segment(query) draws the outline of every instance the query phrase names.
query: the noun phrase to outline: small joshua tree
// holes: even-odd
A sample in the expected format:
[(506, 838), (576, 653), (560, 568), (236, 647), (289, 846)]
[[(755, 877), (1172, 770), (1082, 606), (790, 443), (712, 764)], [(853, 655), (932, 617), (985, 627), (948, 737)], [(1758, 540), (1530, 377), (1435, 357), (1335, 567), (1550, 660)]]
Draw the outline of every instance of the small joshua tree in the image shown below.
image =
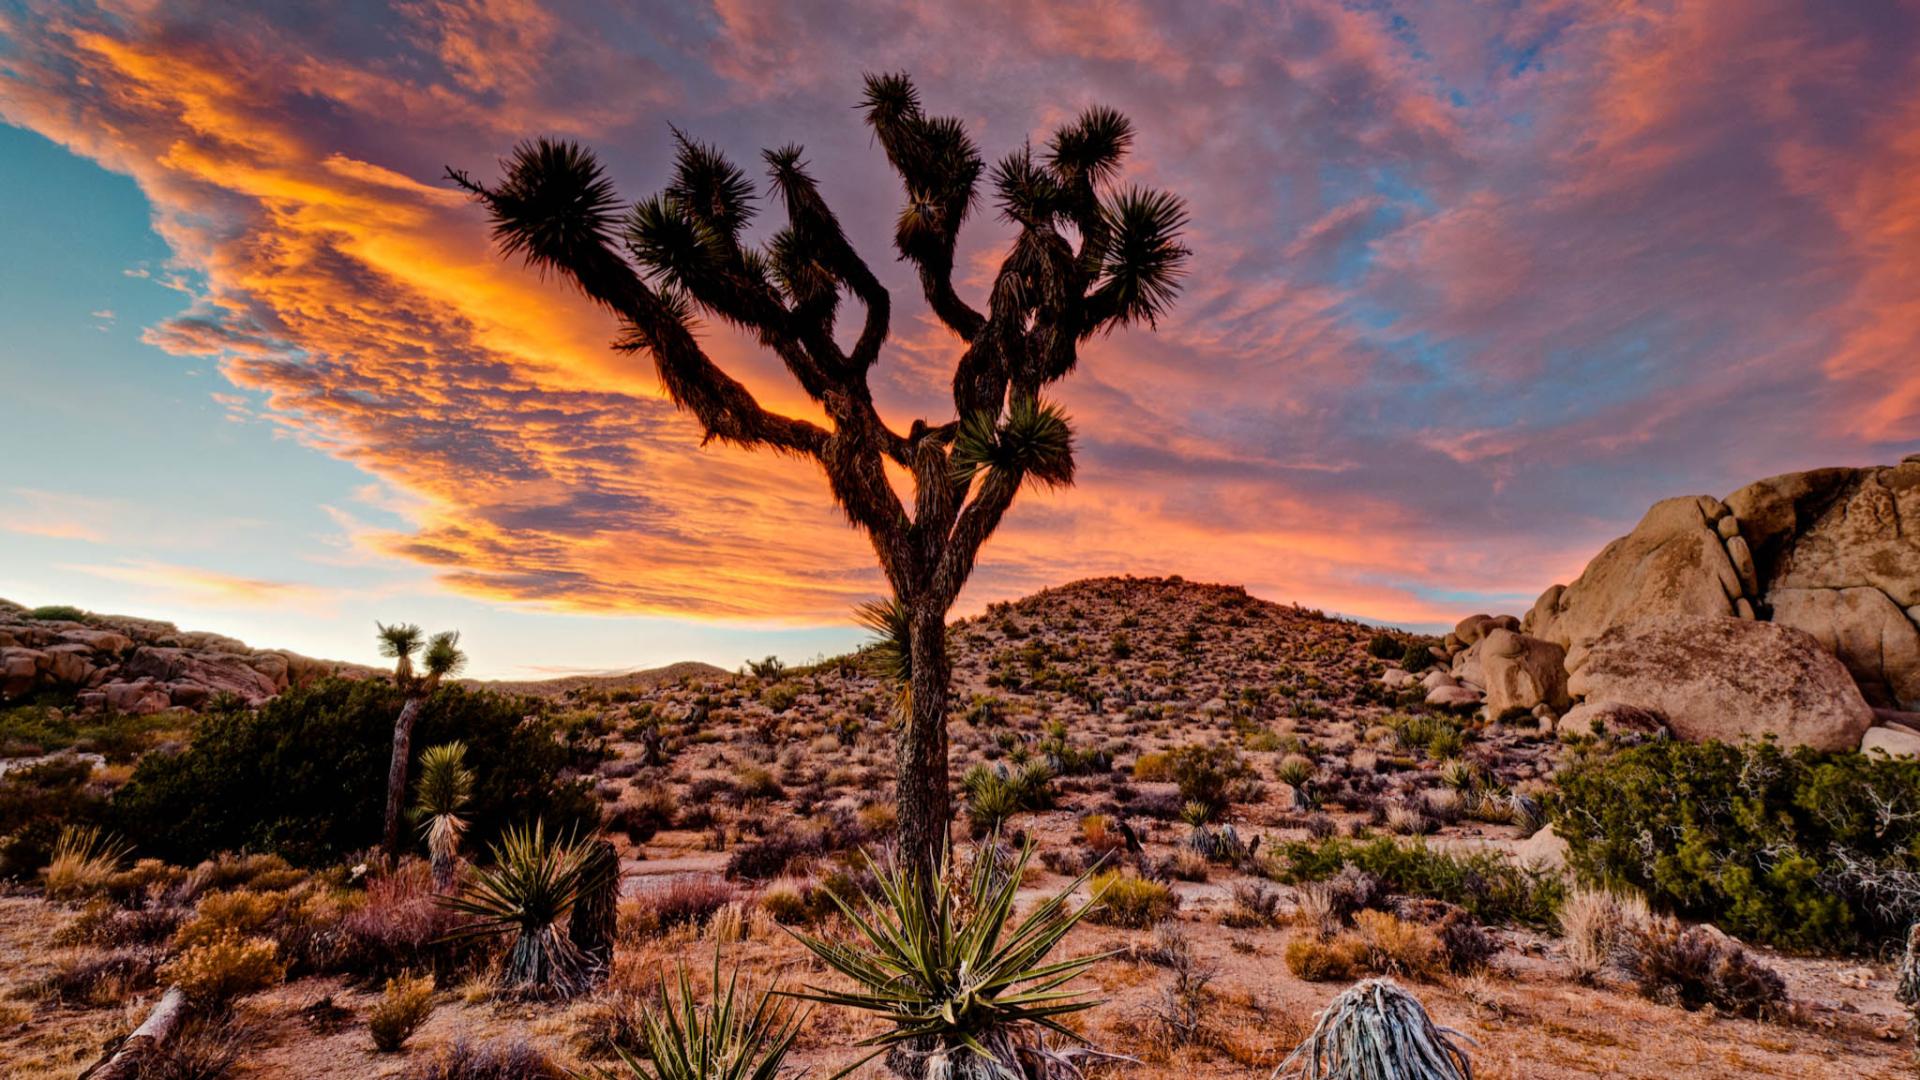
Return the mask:
[[(890, 294), (846, 238), (794, 144), (764, 152), (772, 187), (786, 209), (786, 224), (760, 245), (743, 235), (758, 212), (753, 182), (719, 151), (676, 132), (675, 164), (666, 190), (625, 210), (593, 153), (572, 143), (538, 140), (516, 148), (499, 183), (487, 186), (454, 169), (448, 175), (489, 210), (502, 252), (561, 275), (614, 315), (623, 329), (616, 347), (649, 353), (671, 399), (698, 418), (707, 439), (810, 458), (823, 468), (835, 502), (870, 539), (893, 595), (908, 694), (898, 785), (901, 849), (925, 878), (938, 863), (950, 817), (946, 725), (950, 684), (944, 620), (978, 557), (1023, 485), (1068, 485), (1074, 477), (1073, 436), (1066, 416), (1040, 394), (1075, 369), (1083, 343), (1119, 327), (1154, 323), (1172, 304), (1189, 253), (1180, 240), (1187, 212), (1172, 194), (1114, 184), (1135, 135), (1129, 119), (1095, 106), (1055, 131), (1042, 150), (1018, 147), (989, 169), (959, 119), (929, 115), (906, 75), (867, 75), (861, 109), (906, 192), (894, 246), (916, 272), (928, 305), (963, 348), (952, 381), (952, 418), (915, 419), (903, 433), (885, 422), (875, 408), (868, 379), (889, 335)], [(771, 412), (709, 357), (695, 336), (697, 313), (756, 334), (826, 417), (825, 425)], [(983, 177), (1015, 235), (981, 311), (961, 297), (952, 282), (957, 234), (978, 203)], [(851, 348), (834, 331), (844, 302), (858, 300), (864, 315)], [(890, 486), (889, 463), (911, 475), (914, 493), (909, 507)]]
[(466, 745), (458, 741), (431, 747), (422, 753), (413, 812), (429, 851), (435, 888), (443, 893), (452, 886), (459, 845), (469, 823), (462, 814), (471, 797), (474, 775), (464, 764)]
[(422, 664), (425, 674), (415, 674), (413, 655), (421, 651), (422, 631), (416, 624), (376, 624), (382, 653), (396, 660), (395, 683), (406, 696), (395, 724), (383, 829), (383, 850), (389, 860), (397, 859), (402, 849), (402, 823), (411, 754), (411, 733), (423, 707), (444, 678), (459, 674), (467, 659), (458, 647), (458, 631), (443, 631), (426, 640)]

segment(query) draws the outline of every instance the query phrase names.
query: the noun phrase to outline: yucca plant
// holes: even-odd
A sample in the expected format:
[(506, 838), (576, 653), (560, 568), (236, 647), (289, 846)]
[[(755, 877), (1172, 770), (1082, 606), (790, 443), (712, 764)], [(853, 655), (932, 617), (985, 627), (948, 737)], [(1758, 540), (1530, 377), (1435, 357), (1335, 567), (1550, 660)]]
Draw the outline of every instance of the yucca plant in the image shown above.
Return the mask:
[(549, 836), (540, 821), (530, 827), (508, 828), (499, 843), (489, 847), (493, 864), (475, 869), (462, 893), (442, 899), (442, 904), (474, 920), (455, 932), (457, 936), (511, 935), (513, 940), (500, 976), (503, 987), (517, 993), (570, 995), (584, 989), (591, 979), (586, 961), (564, 928), (573, 907), (596, 882), (591, 880), (590, 843)]
[[(722, 989), (720, 956), (716, 949), (713, 965), (714, 1000), (701, 1005), (684, 966), (677, 968), (677, 978), (671, 988), (663, 979), (659, 1009), (643, 1007), (639, 1031), (651, 1062), (645, 1065), (622, 1049), (617, 1050), (627, 1075), (652, 1080), (774, 1080), (783, 1071), (785, 1058), (805, 1019), (805, 1014), (784, 1003), (778, 990), (765, 991), (756, 996), (740, 991), (737, 968), (731, 970)], [(600, 1071), (601, 1080), (610, 1080), (618, 1074)]]
[(858, 934), (849, 943), (837, 943), (795, 932), (794, 936), (830, 968), (854, 981), (855, 990), (831, 990), (810, 986), (790, 996), (869, 1012), (889, 1021), (891, 1028), (859, 1044), (874, 1050), (836, 1075), (843, 1076), (882, 1053), (897, 1076), (935, 1080), (1034, 1080), (1075, 1074), (1074, 1058), (1088, 1050), (1047, 1046), (1049, 1032), (1082, 1047), (1085, 1041), (1059, 1019), (1099, 1004), (1063, 987), (1102, 958), (1099, 954), (1048, 963), (1046, 956), (1084, 918), (1098, 896), (1075, 908), (1070, 895), (1089, 879), (1086, 873), (1011, 926), (1015, 899), (1034, 849), (1030, 841), (1011, 862), (993, 857), (976, 857), (963, 894), (956, 895), (945, 871), (927, 880), (911, 864), (891, 859), (883, 865), (867, 857), (877, 888), (859, 907), (833, 892), (827, 894)]
[(61, 830), (44, 873), (44, 881), (47, 897), (57, 900), (75, 899), (100, 888), (132, 851), (132, 846), (94, 826), (69, 826)]
[(420, 757), (420, 773), (416, 788), (413, 816), (418, 823), (429, 851), (435, 888), (443, 892), (452, 886), (459, 845), (469, 824), (462, 812), (471, 798), (474, 775), (465, 765), (466, 744), (456, 741), (428, 748)]
[(1301, 1080), (1472, 1080), (1469, 1056), (1453, 1040), (1473, 1041), (1453, 1029), (1436, 1026), (1416, 997), (1387, 977), (1359, 982), (1335, 998), (1317, 1017), (1315, 1028), (1276, 1070), (1273, 1077), (1297, 1077)]
[(411, 750), (412, 731), (422, 709), (444, 678), (456, 676), (465, 665), (467, 656), (458, 648), (458, 631), (438, 632), (426, 641), (423, 659), (424, 675), (416, 674), (412, 656), (422, 648), (422, 632), (416, 624), (376, 624), (382, 654), (396, 659), (395, 684), (405, 693), (405, 700), (395, 723), (383, 829), (383, 850), (388, 860), (398, 859), (401, 849), (401, 827)]

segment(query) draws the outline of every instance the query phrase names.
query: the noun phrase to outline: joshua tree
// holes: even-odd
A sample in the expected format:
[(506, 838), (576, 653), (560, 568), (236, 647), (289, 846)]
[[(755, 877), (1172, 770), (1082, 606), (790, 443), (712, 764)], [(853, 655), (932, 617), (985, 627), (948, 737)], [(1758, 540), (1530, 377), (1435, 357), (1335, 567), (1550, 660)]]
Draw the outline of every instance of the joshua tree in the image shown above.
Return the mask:
[[(617, 318), (622, 332), (614, 347), (648, 352), (671, 399), (698, 419), (706, 439), (811, 458), (823, 468), (836, 504), (869, 537), (892, 592), (909, 686), (908, 722), (901, 742), (898, 796), (903, 849), (923, 872), (937, 864), (949, 819), (946, 719), (950, 684), (944, 620), (981, 550), (1024, 484), (1065, 485), (1074, 477), (1073, 438), (1067, 418), (1041, 391), (1074, 370), (1080, 346), (1096, 335), (1141, 322), (1151, 327), (1174, 300), (1189, 252), (1180, 240), (1187, 213), (1172, 194), (1114, 183), (1134, 135), (1130, 120), (1110, 108), (1088, 108), (1036, 149), (1022, 145), (989, 169), (959, 119), (928, 115), (906, 75), (867, 75), (861, 109), (905, 191), (894, 246), (916, 272), (927, 303), (962, 348), (952, 382), (953, 418), (916, 419), (902, 433), (879, 417), (867, 381), (889, 335), (890, 294), (849, 242), (793, 144), (763, 153), (773, 191), (785, 208), (786, 222), (760, 245), (743, 235), (757, 213), (755, 186), (727, 156), (675, 130), (675, 166), (665, 191), (625, 209), (593, 153), (573, 143), (540, 139), (517, 147), (492, 187), (450, 168), (448, 176), (488, 208), (502, 252), (562, 275)], [(777, 356), (826, 419), (824, 424), (772, 412), (709, 358), (694, 335), (699, 313), (751, 332)], [(1015, 235), (981, 310), (960, 297), (953, 280), (956, 238), (979, 198), (983, 177)], [(848, 298), (860, 302), (863, 319), (848, 348), (835, 322)], [(912, 476), (912, 506), (905, 505), (889, 483), (888, 463)]]
[(464, 765), (465, 744), (457, 741), (428, 748), (420, 755), (421, 768), (412, 812), (428, 845), (435, 888), (443, 892), (452, 886), (459, 843), (469, 824), (462, 813), (470, 799), (475, 774)]
[(421, 649), (422, 631), (414, 624), (377, 625), (382, 654), (396, 659), (395, 683), (406, 696), (395, 724), (383, 828), (383, 850), (388, 860), (397, 859), (401, 851), (401, 829), (410, 760), (412, 731), (422, 708), (444, 678), (458, 673), (467, 660), (458, 647), (458, 631), (439, 632), (427, 640), (423, 658), (424, 675), (415, 674), (412, 656)]

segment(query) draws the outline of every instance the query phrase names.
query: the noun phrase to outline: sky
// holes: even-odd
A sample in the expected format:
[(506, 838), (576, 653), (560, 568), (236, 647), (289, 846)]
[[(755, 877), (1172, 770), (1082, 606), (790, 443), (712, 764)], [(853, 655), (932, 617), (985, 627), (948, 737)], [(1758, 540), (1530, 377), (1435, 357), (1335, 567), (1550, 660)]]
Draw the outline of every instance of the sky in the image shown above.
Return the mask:
[[(1816, 466), (1891, 463), (1920, 445), (1920, 5), (1898, 0), (1602, 0), (1223, 3), (565, 3), (519, 0), (243, 5), (147, 0), (92, 5), (0, 0), (0, 479), (0, 597), (157, 617), (336, 659), (374, 661), (374, 619), (461, 628), (477, 676), (508, 677), (838, 652), (859, 640), (849, 609), (883, 591), (868, 543), (847, 526), (810, 464), (710, 445), (664, 398), (645, 358), (610, 351), (611, 319), (492, 250), (483, 213), (442, 180), (448, 164), (490, 179), (517, 141), (544, 134), (591, 144), (630, 200), (659, 190), (677, 126), (754, 167), (761, 148), (797, 140), (854, 242), (893, 293), (893, 337), (873, 377), (883, 416), (946, 420), (956, 347), (890, 249), (898, 185), (855, 111), (863, 71), (910, 71), (931, 111), (961, 117), (992, 160), (1099, 103), (1122, 109), (1139, 131), (1123, 180), (1170, 188), (1188, 202), (1193, 259), (1181, 302), (1160, 326), (1095, 339), (1057, 393), (1079, 435), (1077, 486), (1025, 494), (987, 549), (957, 612), (1091, 574), (1170, 574), (1246, 585), (1255, 595), (1392, 624), (1438, 627), (1474, 611), (1521, 611), (1663, 496), (1727, 492), (1755, 478)], [(772, 408), (805, 415), (805, 397), (749, 339), (709, 325), (700, 340)], [(960, 291), (981, 299), (1011, 234), (984, 212), (961, 238)]]

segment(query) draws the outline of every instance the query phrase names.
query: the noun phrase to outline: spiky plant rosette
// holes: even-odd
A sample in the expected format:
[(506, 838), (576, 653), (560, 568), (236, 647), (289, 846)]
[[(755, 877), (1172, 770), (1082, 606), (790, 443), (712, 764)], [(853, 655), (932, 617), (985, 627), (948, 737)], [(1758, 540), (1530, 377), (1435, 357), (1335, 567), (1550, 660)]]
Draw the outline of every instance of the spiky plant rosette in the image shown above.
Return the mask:
[(1472, 1080), (1470, 1058), (1453, 1040), (1474, 1041), (1456, 1030), (1435, 1025), (1418, 999), (1388, 977), (1361, 981), (1340, 994), (1319, 1015), (1312, 1033), (1277, 1067), (1272, 1077), (1296, 1077), (1300, 1080)]
[(499, 843), (490, 846), (491, 865), (474, 869), (464, 891), (441, 900), (445, 906), (471, 920), (453, 933), (455, 937), (513, 936), (502, 970), (502, 983), (512, 991), (535, 995), (570, 995), (584, 988), (590, 980), (585, 960), (565, 931), (565, 921), (582, 895), (596, 884), (591, 878), (590, 844), (573, 839), (548, 836), (541, 821), (529, 827), (508, 827)]
[[(712, 972), (713, 1001), (702, 1005), (684, 966), (677, 967), (674, 981), (662, 980), (660, 1007), (644, 1006), (639, 1029), (651, 1064), (643, 1064), (624, 1049), (616, 1050), (628, 1076), (657, 1080), (775, 1080), (784, 1069), (784, 1061), (807, 1016), (804, 1012), (787, 1006), (776, 988), (754, 995), (740, 988), (738, 967), (731, 970), (722, 986), (720, 954), (716, 948)], [(610, 1080), (618, 1074), (602, 1070), (597, 1074), (604, 1080)]]
[(953, 481), (964, 485), (982, 470), (998, 483), (1029, 481), (1047, 487), (1069, 487), (1074, 480), (1073, 434), (1069, 420), (1059, 407), (1031, 396), (1016, 396), (1010, 403), (1003, 423), (983, 411), (970, 417), (962, 424), (951, 453)]
[(863, 662), (872, 674), (895, 689), (897, 715), (903, 719), (910, 713), (912, 670), (910, 614), (902, 602), (894, 599), (866, 602), (855, 607), (856, 619), (873, 634), (863, 651)]
[(437, 884), (445, 884), (445, 873), (450, 868), (468, 824), (463, 812), (470, 800), (475, 775), (465, 764), (466, 744), (456, 741), (431, 747), (421, 754), (413, 816), (418, 824), (433, 860)]
[(823, 963), (857, 984), (851, 991), (807, 986), (789, 996), (874, 1014), (888, 1021), (891, 1028), (858, 1044), (874, 1050), (834, 1076), (844, 1076), (883, 1053), (918, 1066), (910, 1071), (927, 1076), (1013, 1080), (1074, 1074), (1073, 1051), (1049, 1051), (1042, 1039), (1050, 1033), (1079, 1046), (1085, 1041), (1059, 1020), (1099, 1003), (1065, 986), (1109, 953), (1048, 962), (1047, 956), (1099, 900), (1097, 894), (1076, 908), (1069, 900), (1091, 872), (1042, 902), (1017, 924), (1012, 921), (1015, 899), (1034, 848), (1029, 841), (1009, 868), (996, 858), (977, 858), (959, 896), (948, 882), (945, 858), (939, 873), (925, 880), (908, 863), (867, 861), (877, 888), (857, 906), (832, 891), (827, 894), (857, 933), (844, 944), (789, 931)]

